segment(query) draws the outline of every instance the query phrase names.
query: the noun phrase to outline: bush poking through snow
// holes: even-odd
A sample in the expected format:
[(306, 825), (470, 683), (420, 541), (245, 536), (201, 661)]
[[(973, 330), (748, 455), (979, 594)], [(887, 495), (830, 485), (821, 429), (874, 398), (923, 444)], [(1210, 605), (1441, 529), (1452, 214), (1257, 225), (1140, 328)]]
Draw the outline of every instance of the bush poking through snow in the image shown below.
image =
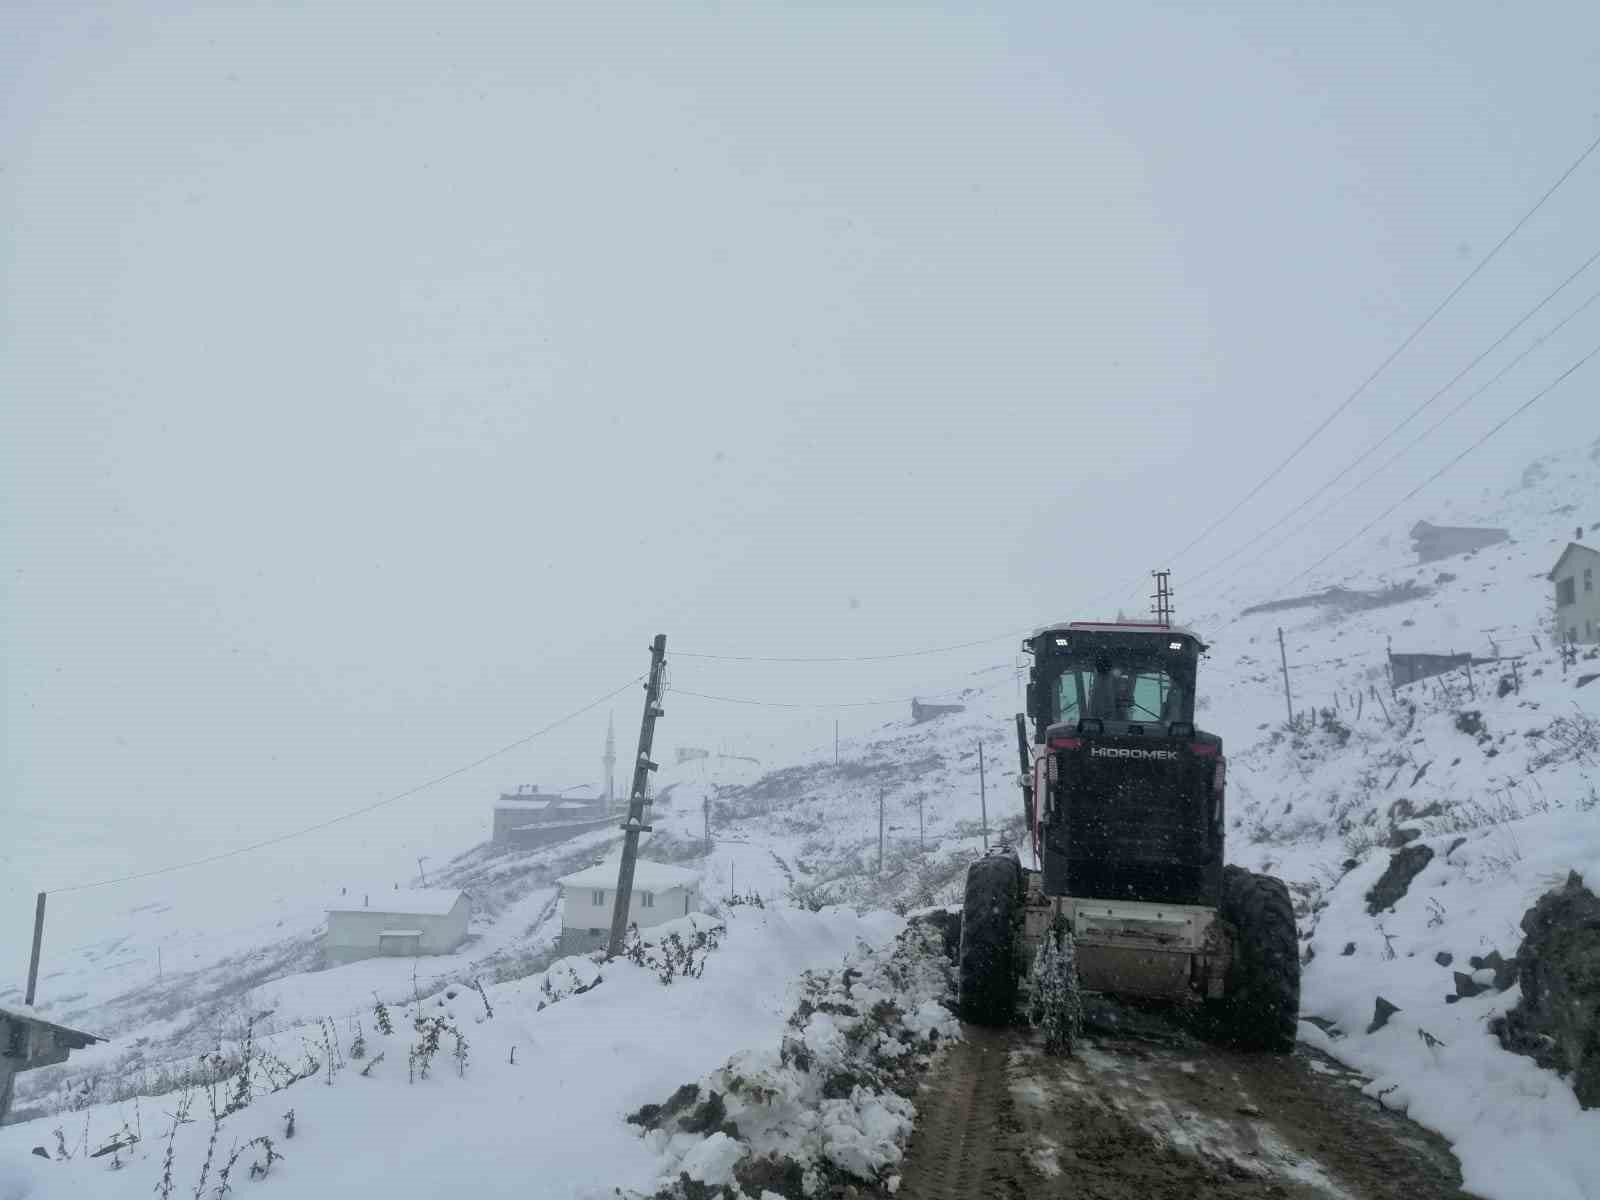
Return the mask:
[(456, 1047), (454, 1052), (460, 1072), (464, 1075), (466, 1060), (466, 1041), (460, 1031), (448, 1017), (440, 1015), (425, 1017), (419, 1015), (413, 1024), (418, 1039), (410, 1049), (409, 1064), (409, 1081), (414, 1083), (418, 1078), (426, 1080), (429, 1076), (432, 1060), (439, 1050), (443, 1036), (447, 1033), (453, 1037)]
[(624, 942), (623, 957), (635, 965), (654, 971), (663, 986), (670, 986), (676, 978), (699, 978), (703, 973), (708, 954), (719, 947), (721, 936), (726, 933), (726, 925), (718, 924), (705, 929), (697, 928), (688, 940), (675, 930), (658, 942), (646, 942), (636, 925), (630, 925)]
[(750, 1197), (770, 1193), (794, 1200), (823, 1194), (829, 1183), (880, 1182), (899, 1161), (916, 1113), (909, 1097), (941, 1040), (960, 1035), (950, 1010), (955, 990), (940, 928), (914, 923), (886, 950), (853, 954), (839, 970), (804, 975), (780, 1048), (741, 1052), (699, 1083), (686, 1084), (661, 1104), (647, 1105), (627, 1118), (661, 1157), (662, 1175), (656, 1200), (691, 1200), (737, 1187)]

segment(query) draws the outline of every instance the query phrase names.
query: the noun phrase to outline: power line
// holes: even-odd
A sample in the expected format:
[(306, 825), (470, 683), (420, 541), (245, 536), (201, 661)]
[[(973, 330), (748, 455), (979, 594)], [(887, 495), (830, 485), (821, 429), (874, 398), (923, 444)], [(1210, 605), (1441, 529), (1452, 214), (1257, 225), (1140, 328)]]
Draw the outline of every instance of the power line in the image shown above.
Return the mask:
[(322, 830), (410, 797), (461, 775), (479, 766), (525, 745), (613, 698), (639, 682), (644, 677), (639, 674), (623, 685), (531, 733), (465, 764), (389, 797), (341, 814), (322, 822), (247, 845), (197, 859), (160, 868), (109, 879), (52, 889), (49, 894), (60, 894), (87, 890), (145, 879), (213, 863), (275, 845)]
[[(1600, 300), (1600, 291), (1597, 291), (1548, 331), (1538, 337), (1483, 384), (1456, 403), (1434, 422), (1349, 489), (1321, 508), (1282, 537), (1267, 546), (1258, 554), (1241, 564), (1239, 569), (1248, 568), (1298, 536), (1328, 513), (1337, 509), (1416, 447), (1430, 437), (1472, 402), (1496, 384), (1552, 337)], [(1222, 581), (1208, 586), (1214, 588)], [(1208, 588), (1203, 585), (1199, 590), (1204, 591)]]
[(1496, 434), (1514, 419), (1580, 369), (1600, 352), (1600, 344), (1590, 351), (1448, 462), (1426, 480), (1393, 504), (1331, 551), (1280, 586), (1285, 589), (1313, 571), (1362, 536)]
[(828, 664), (887, 661), (945, 653), (981, 646), (1024, 636), (1032, 630), (1022, 630), (1016, 632), (954, 644), (917, 650), (882, 654), (851, 656), (756, 656), (675, 650), (673, 657), (725, 661), (773, 664)]
[(1600, 258), (1599, 249), (1550, 292), (1549, 292), (1440, 388), (1415, 408), (1396, 425), (1325, 482), (1254, 537), (1187, 580), (1187, 586), (1191, 587), (1258, 543), (1261, 539), (1275, 531), (1366, 460), (1438, 400), (1511, 337)]
[(928, 698), (946, 697), (970, 694), (983, 694), (1011, 684), (1013, 680), (1009, 678), (983, 687), (951, 689), (924, 693), (914, 697), (898, 697), (889, 699), (848, 701), (823, 703), (787, 702), (707, 694), (678, 689), (675, 694), (711, 701), (747, 706), (788, 709), (816, 710), (901, 705)]
[(1163, 561), (1172, 562), (1195, 547), (1257, 495), (1274, 479), (1375, 381), (1434, 321), (1485, 268), (1600, 145), (1600, 137), (1596, 137), (1570, 164), (1555, 181), (1491, 249), (1451, 290), (1383, 361), (1351, 392), (1284, 458), (1227, 511), (1208, 525), (1185, 546)]

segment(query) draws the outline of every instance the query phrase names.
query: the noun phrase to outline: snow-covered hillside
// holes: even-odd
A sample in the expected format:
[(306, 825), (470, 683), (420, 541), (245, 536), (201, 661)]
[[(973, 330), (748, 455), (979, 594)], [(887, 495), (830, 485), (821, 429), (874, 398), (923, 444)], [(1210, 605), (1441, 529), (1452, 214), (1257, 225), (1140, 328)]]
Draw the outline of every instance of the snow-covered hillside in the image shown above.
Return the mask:
[[(461, 1194), (614, 1197), (618, 1188), (640, 1196), (696, 1165), (662, 1138), (644, 1138), (624, 1117), (746, 1052), (778, 1049), (806, 973), (836, 970), (847, 957), (866, 968), (905, 926), (898, 917), (835, 908), (819, 913), (735, 905), (719, 918), (691, 916), (654, 930), (639, 963), (625, 957), (600, 969), (586, 957), (560, 960), (548, 970), (483, 989), (452, 988), (418, 1004), (397, 1002), (387, 1013), (393, 1032), (383, 1033), (371, 997), (360, 1014), (250, 1042), (232, 1029), (221, 1046), (230, 1068), (251, 1045), (250, 1104), (227, 1114), (242, 1089), (238, 1073), (158, 1098), (95, 1105), (0, 1130), (0, 1197), (59, 1200), (149, 1195), (168, 1177), (179, 1194), (208, 1195), (222, 1181), (239, 1193), (296, 1196), (381, 1195), (399, 1200)], [(433, 1022), (435, 1050), (425, 1067), (415, 1050), (428, 1042)], [(37, 1144), (61, 1158), (49, 1162), (30, 1153)], [(841, 1112), (835, 1136), (847, 1136), (851, 1121)], [(220, 1174), (236, 1148), (242, 1151), (225, 1180)], [(120, 1143), (123, 1147), (95, 1158), (92, 1151)], [(185, 1104), (185, 1123), (172, 1121)]]
[[(1244, 614), (1245, 608), (1287, 598), (1277, 563), (1229, 574), (1179, 615), (1212, 643), (1202, 668), (1202, 720), (1229, 748), (1229, 858), (1285, 877), (1296, 897), (1305, 963), (1301, 1036), (1370, 1077), (1369, 1093), (1452, 1141), (1469, 1190), (1499, 1200), (1600, 1195), (1600, 1112), (1582, 1112), (1564, 1080), (1500, 1049), (1487, 1027), (1518, 1000), (1470, 960), (1517, 950), (1521, 913), (1571, 870), (1600, 881), (1600, 685), (1574, 686), (1600, 665), (1592, 656), (1564, 666), (1548, 635), (1549, 568), (1577, 525), (1600, 528), (1600, 442), (1516, 470), (1502, 490), (1413, 506), (1392, 516), (1352, 569), (1319, 580), (1372, 596), (1372, 604), (1317, 602)], [(493, 1080), (440, 1078), (406, 1091), (403, 1054), (370, 1109), (336, 1099), (369, 1082), (351, 1073), (299, 1102), (306, 1145), (291, 1167), (343, 1178), (394, 1142), (393, 1129), (480, 1119), (488, 1132), (464, 1134), (480, 1156), (538, 1121), (596, 1130), (609, 1186), (648, 1186), (653, 1161), (619, 1114), (718, 1067), (729, 1054), (770, 1042), (796, 972), (834, 964), (860, 937), (878, 946), (899, 924), (881, 912), (958, 903), (966, 866), (988, 840), (1020, 837), (1013, 715), (1020, 706), (1016, 667), (1005, 647), (950, 697), (966, 710), (919, 724), (904, 718), (801, 755), (777, 766), (715, 755), (661, 768), (647, 855), (696, 867), (732, 925), (699, 990), (608, 987), (532, 1017), (525, 992), (544, 983), (559, 923), (554, 879), (613, 851), (609, 831), (535, 853), (472, 847), (430, 875), (430, 884), (468, 888), (476, 901), (471, 940), (456, 957), (429, 960), (414, 989), (411, 962), (373, 961), (315, 970), (320, 902), (274, 913), (132, 988), (116, 972), (122, 944), (116, 935), (54, 960), (47, 1013), (115, 1039), (23, 1080), (22, 1109), (40, 1118), (0, 1132), (0, 1154), (82, 1134), (83, 1114), (57, 1111), (85, 1104), (96, 1134), (119, 1126), (131, 1089), (150, 1089), (251, 1014), (284, 1046), (319, 1037), (317, 1021), (361, 1019), (376, 994), (393, 1003), (448, 994), (458, 1019), (480, 1001), (459, 986), (477, 976), (514, 1018), (474, 1028), (472, 1058)], [(1417, 520), (1506, 527), (1512, 539), (1471, 554), (1417, 566), (1404, 533)], [(1391, 690), (1384, 666), (1388, 652), (1469, 652), (1501, 662)], [(58, 1164), (31, 1164), (17, 1177), (45, 1196), (148, 1193), (152, 1158), (126, 1177), (96, 1173), (93, 1191), (55, 1192)], [(1374, 907), (1367, 897), (1402, 845), (1428, 858), (1402, 895)], [(578, 1152), (553, 1159), (552, 1194), (580, 1195), (589, 1180)], [(178, 889), (138, 921), (175, 922), (206, 899)], [(748, 990), (749, 1013), (732, 1016), (698, 1000), (724, 986)], [(401, 1156), (408, 1174), (434, 1180), (420, 1140)], [(1282, 627), (1296, 719), (1286, 722), (1278, 628)], [(204, 1153), (200, 1127), (179, 1133), (183, 1162)], [(451, 1177), (455, 1184), (487, 1179), (474, 1158)], [(769, 903), (762, 917), (726, 900), (754, 894)], [(1399, 1010), (1369, 1034), (1379, 995)], [(1456, 970), (1486, 991), (1457, 1000)], [(683, 1031), (720, 1018), (728, 1028), (703, 1038)], [(559, 1113), (571, 1079), (593, 1080)], [(593, 1040), (588, 1022), (630, 1031)], [(485, 1111), (512, 1098), (509, 1117)]]

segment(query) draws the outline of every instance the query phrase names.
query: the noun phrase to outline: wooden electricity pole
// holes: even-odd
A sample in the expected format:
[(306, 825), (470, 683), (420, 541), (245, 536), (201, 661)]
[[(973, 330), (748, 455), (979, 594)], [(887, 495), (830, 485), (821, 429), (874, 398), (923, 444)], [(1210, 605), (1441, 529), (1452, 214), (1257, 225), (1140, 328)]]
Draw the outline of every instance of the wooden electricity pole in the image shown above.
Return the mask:
[(628, 816), (622, 827), (625, 833), (607, 954), (610, 959), (621, 954), (627, 926), (640, 833), (652, 828), (643, 824), (644, 808), (650, 773), (658, 769), (658, 764), (650, 760), (655, 722), (663, 713), (660, 702), (665, 659), (666, 635), (658, 634), (652, 643), (650, 672), (645, 687), (646, 697), (630, 795)]
[(883, 867), (884, 847), (884, 820), (885, 790), (880, 786), (879, 793), (879, 803), (878, 860), (877, 873), (881, 876)]
[(1293, 726), (1294, 718), (1289, 678), (1287, 671), (1286, 653), (1283, 630), (1279, 626), (1277, 631), (1280, 647), (1280, 657), (1282, 669), (1288, 723)]
[(26, 986), (24, 1004), (29, 1007), (34, 1004), (42, 944), (42, 936), (46, 903), (46, 892), (39, 892), (36, 899), (36, 910), (29, 969)]
[(988, 852), (988, 833), (987, 824), (985, 770), (983, 745), (980, 739), (978, 746), (978, 757), (980, 780), (980, 810), (982, 822), (982, 832), (984, 853)]

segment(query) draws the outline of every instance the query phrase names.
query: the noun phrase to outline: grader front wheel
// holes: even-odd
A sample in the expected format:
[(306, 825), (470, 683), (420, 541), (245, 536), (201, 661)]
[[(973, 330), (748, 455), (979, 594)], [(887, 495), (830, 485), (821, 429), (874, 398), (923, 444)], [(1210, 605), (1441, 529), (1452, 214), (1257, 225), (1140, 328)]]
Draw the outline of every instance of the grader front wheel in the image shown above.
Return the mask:
[(968, 868), (962, 918), (959, 958), (959, 1008), (961, 1019), (976, 1024), (999, 1027), (1013, 1020), (1018, 992), (1017, 946), (1022, 900), (1022, 879), (1020, 863), (1013, 855), (990, 855), (975, 862)]

